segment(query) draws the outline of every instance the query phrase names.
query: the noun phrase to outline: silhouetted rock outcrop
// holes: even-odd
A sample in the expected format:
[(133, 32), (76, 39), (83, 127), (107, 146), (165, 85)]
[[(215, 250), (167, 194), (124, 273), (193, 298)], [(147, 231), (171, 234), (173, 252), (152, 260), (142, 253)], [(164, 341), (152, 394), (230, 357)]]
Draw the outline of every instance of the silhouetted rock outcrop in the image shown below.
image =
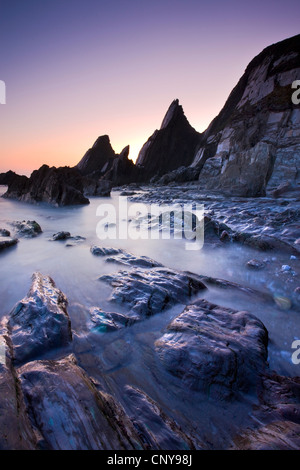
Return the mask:
[(138, 168), (134, 165), (133, 161), (128, 158), (130, 147), (126, 146), (120, 154), (116, 154), (111, 146), (109, 136), (104, 134), (97, 139), (92, 148), (89, 149), (79, 163), (75, 166), (86, 179), (84, 184), (87, 189), (85, 193), (91, 196), (104, 195), (106, 194), (100, 194), (96, 187), (103, 187), (103, 185), (110, 183), (110, 190), (112, 185), (116, 186), (130, 183), (139, 180), (139, 173)]
[(86, 175), (97, 174), (99, 177), (104, 174), (108, 166), (110, 166), (116, 154), (111, 146), (109, 136), (107, 135), (103, 135), (98, 138), (95, 142), (92, 148), (88, 150), (80, 161), (75, 167), (79, 170), (82, 175)]
[(187, 166), (192, 163), (194, 157), (195, 151), (200, 139), (200, 135), (189, 123), (184, 114), (183, 109), (178, 100), (174, 100), (170, 106), (163, 120), (160, 130), (156, 130), (144, 145), (139, 154), (136, 165), (143, 169), (143, 180), (148, 181), (155, 176), (161, 176), (182, 166)]
[(43, 165), (39, 170), (35, 170), (28, 179), (26, 176), (16, 176), (12, 181), (3, 197), (8, 198), (15, 199), (26, 202), (44, 202), (60, 206), (71, 205), (88, 204), (89, 200), (84, 195), (84, 188), (82, 178), (78, 170), (67, 167), (56, 168)]
[(5, 173), (1, 173), (0, 176), (0, 185), (9, 185), (17, 175), (16, 173), (10, 170), (9, 171)]

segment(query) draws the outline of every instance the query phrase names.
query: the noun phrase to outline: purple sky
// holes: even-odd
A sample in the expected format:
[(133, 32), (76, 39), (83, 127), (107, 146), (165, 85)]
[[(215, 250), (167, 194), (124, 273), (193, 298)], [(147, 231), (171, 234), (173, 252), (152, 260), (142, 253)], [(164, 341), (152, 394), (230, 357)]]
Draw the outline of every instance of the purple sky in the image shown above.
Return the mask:
[(135, 160), (142, 145), (160, 124), (171, 101), (178, 97), (191, 124), (199, 131), (203, 131), (219, 111), (251, 59), (268, 45), (299, 33), (300, 17), (299, 0), (222, 1), (176, 0), (50, 0), (0, 0), (0, 79), (7, 83), (7, 105), (0, 105), (0, 172), (10, 169), (27, 174), (44, 163), (58, 165), (75, 165), (100, 134), (109, 134), (114, 151), (120, 152), (127, 144), (131, 145), (130, 157)]

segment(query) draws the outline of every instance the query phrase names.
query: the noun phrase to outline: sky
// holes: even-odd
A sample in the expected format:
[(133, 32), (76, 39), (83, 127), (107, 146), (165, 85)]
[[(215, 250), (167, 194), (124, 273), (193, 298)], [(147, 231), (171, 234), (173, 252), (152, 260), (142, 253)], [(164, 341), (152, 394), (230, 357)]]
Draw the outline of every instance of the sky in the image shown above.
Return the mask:
[(0, 79), (6, 83), (6, 104), (0, 104), (0, 172), (11, 170), (27, 175), (45, 163), (51, 166), (75, 165), (100, 135), (108, 134), (113, 148), (118, 154), (128, 143), (131, 149), (130, 157), (135, 161), (142, 145), (160, 124), (171, 102), (178, 98), (190, 123), (197, 131), (202, 132), (219, 112), (250, 61), (268, 45), (300, 33), (300, 15), (299, 0), (226, 0), (107, 0), (0, 0)]

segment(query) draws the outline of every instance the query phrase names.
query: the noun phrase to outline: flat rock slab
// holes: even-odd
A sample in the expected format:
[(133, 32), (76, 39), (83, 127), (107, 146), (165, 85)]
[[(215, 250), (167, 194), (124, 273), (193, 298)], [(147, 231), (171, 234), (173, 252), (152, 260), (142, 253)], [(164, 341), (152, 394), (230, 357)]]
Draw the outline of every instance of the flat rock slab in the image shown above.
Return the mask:
[(0, 236), (0, 251), (1, 251), (12, 246), (16, 245), (18, 243), (18, 239), (7, 237)]
[(114, 255), (118, 254), (123, 253), (123, 250), (110, 247), (101, 247), (94, 245), (90, 248), (91, 253), (95, 256), (107, 256)]
[(77, 364), (75, 359), (73, 355), (58, 361), (32, 361), (19, 369), (19, 377), (31, 420), (33, 424), (44, 440), (44, 448), (52, 450), (112, 450), (137, 449), (142, 447), (140, 440), (132, 424), (122, 408), (108, 395), (98, 391), (95, 385), (81, 368)]
[(106, 257), (106, 262), (116, 262), (114, 263), (130, 266), (146, 268), (159, 267), (163, 267), (162, 264), (146, 256), (138, 256), (128, 252), (122, 249), (108, 248), (104, 247), (92, 246), (90, 250), (93, 255), (97, 256)]
[(67, 345), (72, 341), (71, 325), (67, 309), (68, 302), (66, 297), (60, 290), (55, 287), (55, 283), (49, 276), (45, 276), (40, 273), (34, 273), (32, 280), (32, 285), (27, 296), (14, 307), (9, 316), (7, 325), (14, 351), (14, 358), (17, 363), (21, 363), (35, 358), (39, 355), (44, 353), (54, 348), (62, 347)]
[(189, 388), (206, 393), (213, 397), (220, 398), (230, 398), (233, 393), (241, 391), (247, 392), (256, 387), (262, 374), (266, 367), (268, 334), (266, 329), (260, 320), (247, 312), (239, 312), (212, 304), (205, 300), (201, 299), (186, 307), (184, 311), (171, 322), (166, 332), (155, 344), (156, 351), (164, 367), (172, 374), (181, 380)]
[(120, 271), (114, 274), (101, 276), (99, 279), (108, 283), (113, 287), (113, 291), (111, 300), (120, 304), (124, 303), (130, 307), (130, 316), (136, 319), (143, 319), (161, 312), (167, 308), (178, 303), (184, 303), (192, 296), (207, 288), (197, 275), (193, 275), (164, 268), (154, 268), (146, 270), (135, 268), (130, 271)]
[(123, 253), (112, 256), (106, 258), (106, 262), (113, 262), (129, 266), (139, 267), (146, 268), (160, 267), (164, 266), (160, 263), (146, 256), (136, 256), (130, 253), (124, 252)]

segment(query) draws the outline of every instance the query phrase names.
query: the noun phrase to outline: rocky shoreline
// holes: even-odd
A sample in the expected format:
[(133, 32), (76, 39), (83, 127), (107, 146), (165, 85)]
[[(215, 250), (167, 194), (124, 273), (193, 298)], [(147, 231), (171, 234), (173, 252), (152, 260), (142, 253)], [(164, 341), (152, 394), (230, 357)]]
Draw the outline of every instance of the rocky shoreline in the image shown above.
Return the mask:
[[(91, 255), (116, 265), (116, 273), (101, 276), (98, 284), (108, 283), (112, 288), (111, 305), (120, 304), (125, 308), (124, 313), (103, 310), (100, 305), (90, 308), (89, 331), (81, 338), (73, 331), (68, 309), (68, 300), (49, 277), (40, 273), (34, 274), (30, 291), (2, 321), (1, 338), (0, 390), (1, 416), (0, 447), (4, 449), (185, 449), (294, 449), (300, 447), (300, 379), (279, 376), (268, 367), (268, 333), (264, 324), (253, 315), (209, 302), (200, 296), (213, 286), (245, 292), (251, 298), (275, 304), (272, 292), (260, 291), (225, 280), (172, 270), (145, 256), (137, 256), (120, 249), (91, 246)], [(210, 440), (200, 423), (174, 419), (174, 412), (169, 413), (156, 392), (152, 397), (132, 380), (111, 389), (97, 364), (89, 367), (82, 358), (83, 344), (93, 358), (93, 336), (116, 334), (145, 322), (152, 316), (158, 316), (176, 304), (183, 305), (181, 313), (175, 315), (160, 336), (153, 341), (151, 361), (156, 364), (151, 373), (158, 388), (167, 380), (192, 401), (207, 402), (212, 409), (222, 407), (251, 410), (250, 415), (231, 425), (222, 444)], [(261, 199), (259, 207), (253, 199), (243, 200), (243, 210), (238, 221), (236, 206), (240, 201), (210, 194), (205, 200), (208, 212), (205, 228), (205, 249), (216, 249), (220, 256), (232, 244), (243, 244), (248, 239), (239, 231), (242, 224), (250, 237), (259, 237), (250, 243), (254, 254), (262, 252), (275, 258), (281, 254), (298, 264), (299, 212), (297, 199)], [(131, 201), (156, 202), (203, 201), (190, 186), (164, 187), (158, 192), (156, 187), (134, 188), (130, 186), (121, 190), (131, 192)], [(37, 236), (43, 229), (34, 221), (11, 224), (18, 236)], [(285, 292), (295, 308), (300, 308), (295, 295), (293, 299), (290, 286), (299, 283), (299, 273), (279, 272), (288, 287)], [(68, 231), (55, 233), (52, 239), (67, 243), (71, 235)], [(115, 337), (117, 355), (125, 346)], [(219, 240), (225, 228), (225, 224), (230, 238)], [(262, 240), (270, 224), (270, 236)], [(218, 423), (214, 409), (211, 419)], [(222, 426), (226, 418), (222, 418), (216, 426)], [(255, 221), (251, 216), (255, 209)]]
[[(107, 135), (100, 136), (75, 167), (54, 168), (44, 165), (28, 177), (9, 172), (0, 175), (0, 184), (8, 186), (1, 203), (7, 217), (1, 219), (0, 250), (2, 259), (13, 260), (17, 268), (3, 262), (3, 296), (18, 295), (31, 268), (32, 282), (27, 295), (21, 294), (13, 308), (2, 308), (0, 331), (0, 449), (103, 450), (300, 449), (300, 378), (270, 368), (270, 350), (290, 355), (291, 351), (281, 350), (276, 342), (282, 330), (286, 333), (300, 310), (300, 193), (299, 184), (300, 110), (291, 101), (291, 84), (299, 75), (300, 34), (267, 48), (252, 60), (221, 111), (204, 133), (199, 133), (190, 125), (178, 100), (173, 101), (160, 126), (143, 146), (135, 164), (129, 158), (129, 145), (116, 155)], [(160, 217), (151, 213), (147, 206), (203, 205), (204, 257), (180, 258), (183, 243), (173, 252), (162, 260), (160, 249), (140, 253), (146, 246), (132, 243), (127, 250), (116, 237), (112, 246), (95, 244), (96, 206), (111, 196), (127, 197), (129, 203), (143, 203), (147, 213), (124, 218), (126, 223), (134, 222), (148, 235), (151, 222), (160, 235), (163, 230)], [(182, 233), (182, 217), (176, 226), (173, 213), (172, 234)], [(218, 265), (229, 261), (233, 272), (224, 269), (218, 277)], [(35, 204), (28, 218), (21, 203)], [(199, 219), (190, 213), (190, 233), (194, 233), (193, 224)], [(263, 311), (269, 326), (255, 313)], [(290, 333), (299, 345), (297, 330)], [(239, 296), (243, 296), (245, 308), (240, 308)], [(66, 276), (67, 294), (61, 291)], [(234, 273), (240, 269), (245, 274), (239, 278)], [(14, 275), (8, 281), (6, 271)], [(14, 207), (18, 215), (12, 220)]]

